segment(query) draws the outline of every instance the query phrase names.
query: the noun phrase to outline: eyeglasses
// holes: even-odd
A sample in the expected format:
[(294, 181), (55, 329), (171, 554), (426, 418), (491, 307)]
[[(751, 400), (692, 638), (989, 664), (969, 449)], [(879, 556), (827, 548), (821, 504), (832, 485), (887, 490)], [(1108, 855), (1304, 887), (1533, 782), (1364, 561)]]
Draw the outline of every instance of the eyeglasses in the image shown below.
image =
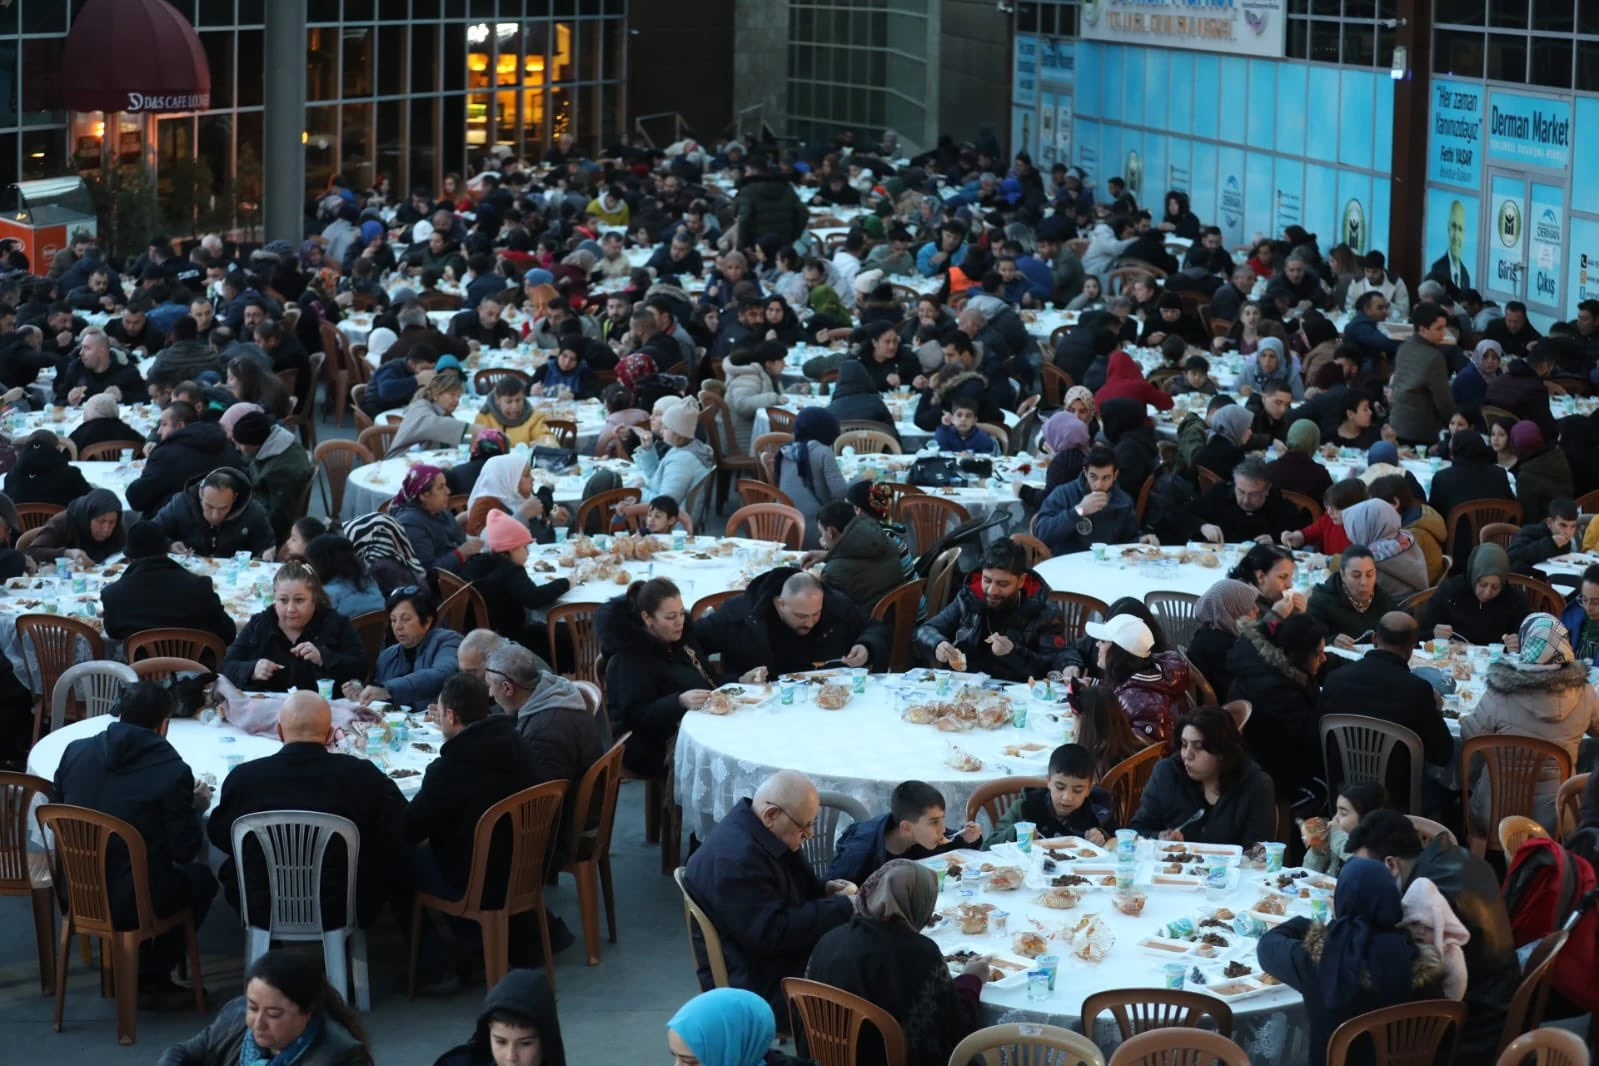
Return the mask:
[(815, 835), (816, 821), (814, 817), (810, 822), (802, 823), (788, 812), (782, 805), (769, 801), (769, 805), (778, 810), (795, 826), (800, 830), (803, 836), (810, 837)]

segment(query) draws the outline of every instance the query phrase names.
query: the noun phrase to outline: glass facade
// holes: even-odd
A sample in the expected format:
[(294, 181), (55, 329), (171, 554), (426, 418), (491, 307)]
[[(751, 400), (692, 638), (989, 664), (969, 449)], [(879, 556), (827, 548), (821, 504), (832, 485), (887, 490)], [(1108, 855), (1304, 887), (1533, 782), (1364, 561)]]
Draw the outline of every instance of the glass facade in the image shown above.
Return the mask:
[[(414, 183), (436, 188), (446, 174), (465, 175), (491, 147), (505, 145), (518, 154), (540, 155), (552, 137), (569, 132), (591, 153), (623, 132), (627, 0), (307, 0), (305, 162), (307, 196), (313, 199), (336, 173), (360, 187), (388, 178), (401, 196)], [(122, 163), (146, 156), (155, 168), (164, 204), (177, 215), (193, 212), (195, 229), (215, 229), (244, 220), (230, 217), (233, 205), (259, 198), (265, 89), (264, 32), (274, 0), (167, 0), (197, 28), (213, 79), (210, 111), (156, 118), (122, 116), (110, 148)], [(84, 0), (12, 0), (0, 3), (0, 184), (100, 167), (106, 115), (58, 111), (58, 78), (67, 29)], [(187, 232), (181, 216), (166, 220), (176, 232)]]
[(929, 55), (930, 5), (937, 0), (789, 0), (789, 78), (787, 86), (788, 132), (805, 141), (829, 141), (845, 128), (854, 129), (858, 144), (877, 139), (886, 128), (912, 132), (914, 138), (927, 126), (927, 63), (937, 63), (937, 54)]

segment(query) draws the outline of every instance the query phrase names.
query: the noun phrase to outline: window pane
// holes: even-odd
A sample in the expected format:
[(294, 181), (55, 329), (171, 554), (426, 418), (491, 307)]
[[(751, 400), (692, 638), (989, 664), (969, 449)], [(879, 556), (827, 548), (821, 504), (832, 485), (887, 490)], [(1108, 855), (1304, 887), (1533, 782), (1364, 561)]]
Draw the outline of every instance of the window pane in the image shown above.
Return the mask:
[(626, 23), (619, 19), (606, 19), (602, 24), (602, 66), (597, 76), (610, 80), (616, 80), (625, 76), (625, 63), (624, 56)]
[(577, 123), (578, 146), (581, 151), (597, 156), (602, 143), (600, 137), (600, 107), (598, 86), (584, 86), (579, 91)]
[(344, 105), (343, 124), (341, 132), (340, 171), (352, 189), (361, 190), (369, 188), (375, 181), (373, 166), (372, 133), (371, 127), (373, 105), (369, 103)]
[[(63, 33), (68, 29), (69, 6), (59, 0), (28, 0), (22, 7), (22, 33)], [(24, 147), (24, 171), (28, 168), (27, 155), (27, 146), (25, 142)]]
[(311, 101), (324, 101), (336, 99), (338, 95), (337, 71), (338, 67), (338, 30), (331, 28), (312, 28), (307, 30), (307, 45), (306, 100)]
[[(1579, 33), (1599, 35), (1599, 0), (1580, 0), (1577, 16), (1577, 28)], [(1583, 72), (1579, 71), (1579, 79), (1583, 78)]]
[(1532, 28), (1539, 31), (1567, 34), (1573, 31), (1575, 0), (1533, 0)]
[(574, 80), (577, 76), (574, 70), (574, 57), (573, 24), (569, 22), (556, 22), (554, 26), (554, 32), (551, 45), (550, 79), (555, 82)]
[(215, 31), (198, 34), (206, 55), (211, 77), (211, 109), (221, 109), (231, 107), (233, 102), (233, 42), (234, 35), (232, 31)]
[(235, 17), (235, 7), (234, 0), (199, 0), (197, 14), (199, 26), (233, 26)]
[(468, 42), (465, 23), (445, 24), (442, 29), (442, 60), (443, 78), (441, 88), (447, 90), (458, 91), (467, 85)]
[(411, 50), (409, 66), (411, 70), (411, 92), (416, 93), (437, 91), (439, 71), (439, 32), (437, 27), (432, 25), (416, 25), (412, 27)]
[(1532, 43), (1531, 83), (1563, 89), (1571, 87), (1572, 41), (1568, 38), (1534, 37)]
[(329, 106), (306, 108), (305, 176), (308, 199), (313, 198), (326, 189), (334, 173), (337, 144), (337, 108)]
[(21, 84), (23, 120), (25, 124), (43, 124), (64, 122), (64, 114), (58, 110), (60, 99), (58, 75), (61, 68), (64, 37), (23, 40), (22, 48)]
[(239, 224), (252, 228), (259, 225), (261, 218), (261, 205), (264, 184), (262, 159), (263, 137), (263, 116), (260, 111), (239, 113), (236, 140), (236, 160), (234, 185)]
[(1576, 89), (1586, 91), (1599, 91), (1599, 41), (1578, 41), (1577, 46), (1577, 58)]
[(203, 198), (199, 205), (198, 228), (202, 231), (214, 231), (230, 227), (232, 223), (232, 173), (233, 131), (231, 115), (201, 116), (198, 121), (197, 148), (197, 163), (203, 176), (208, 175), (210, 179), (209, 195)]
[(1468, 25), (1484, 26), (1487, 0), (1436, 0), (1436, 22)]
[(1343, 49), (1342, 62), (1349, 65), (1360, 66), (1372, 66), (1375, 59), (1375, 23), (1344, 23), (1343, 28)]
[(200, 175), (193, 162), (193, 118), (177, 118), (158, 118), (156, 124), (156, 154), (157, 197), (162, 209), (161, 217), (165, 229), (179, 233), (193, 232), (198, 203), (203, 196), (197, 186)]
[(1479, 78), (1483, 76), (1484, 54), (1484, 35), (1479, 32), (1439, 30), (1436, 34), (1434, 58), (1434, 73), (1462, 77)]
[(343, 64), (342, 81), (344, 98), (374, 96), (372, 69), (373, 55), (373, 29), (369, 26), (348, 26), (342, 31), (343, 53)]
[(337, 22), (340, 18), (340, 5), (339, 0), (307, 0), (306, 9), (306, 15), (308, 22)]
[(1286, 54), (1288, 58), (1303, 59), (1308, 58), (1309, 38), (1309, 26), (1307, 21), (1303, 19), (1292, 18), (1288, 20)]
[(1327, 21), (1310, 21), (1310, 42), (1309, 57), (1312, 61), (1334, 63), (1339, 62), (1339, 23)]
[(403, 142), (406, 104), (402, 100), (375, 104), (376, 131), (373, 184), (386, 178), (392, 183), (390, 202), (405, 195), (403, 178), (404, 162), (404, 146)]
[(239, 0), (239, 25), (259, 25), (264, 23), (265, 16), (264, 9), (265, 0)]
[(1527, 0), (1491, 0), (1490, 26), (1504, 28), (1526, 28), (1528, 21), (1528, 7)]
[(1311, 15), (1338, 17), (1341, 13), (1341, 0), (1311, 0), (1310, 11)]
[(407, 50), (407, 29), (403, 26), (384, 25), (378, 28), (378, 56), (377, 60), (378, 80), (377, 94), (389, 96), (403, 94), (406, 90), (404, 75), (408, 65)]
[(379, 0), (379, 18), (386, 22), (407, 19), (410, 9), (409, 0)]
[[(6, 91), (0, 93), (0, 126), (16, 126), (18, 120), (16, 86), (18, 51), (18, 41), (14, 39), (8, 40), (0, 39), (0, 78), (5, 83)], [(6, 160), (0, 156), (0, 184), (16, 171), (14, 166), (8, 171), (4, 169)], [(14, 154), (15, 148), (14, 142), (12, 146)]]
[(1344, 17), (1354, 19), (1376, 19), (1376, 9), (1375, 0), (1344, 0)]
[(239, 106), (261, 106), (264, 98), (264, 46), (262, 30), (241, 30), (238, 34), (238, 86), (237, 90)]
[(466, 98), (463, 94), (441, 98), (441, 132), (439, 136), (439, 168), (444, 173), (457, 173), (461, 170), (467, 134)]
[(66, 151), (66, 130), (61, 128), (24, 131), (22, 135), (22, 176), (25, 181), (62, 175), (68, 167)]
[(1490, 34), (1488, 40), (1487, 67), (1487, 79), (1515, 82), (1524, 82), (1526, 78), (1527, 45), (1524, 37)]
[(424, 186), (431, 190), (436, 188), (438, 163), (436, 122), (439, 102), (437, 97), (417, 97), (410, 101), (409, 145), (406, 158), (409, 166), (406, 189), (400, 191), (399, 195), (406, 195), (411, 187)]
[(375, 17), (374, 0), (344, 0), (343, 20), (347, 23), (371, 22)]
[(573, 126), (573, 103), (571, 90), (556, 87), (550, 91), (550, 126), (549, 139), (553, 143), (556, 138), (565, 133), (575, 133)]

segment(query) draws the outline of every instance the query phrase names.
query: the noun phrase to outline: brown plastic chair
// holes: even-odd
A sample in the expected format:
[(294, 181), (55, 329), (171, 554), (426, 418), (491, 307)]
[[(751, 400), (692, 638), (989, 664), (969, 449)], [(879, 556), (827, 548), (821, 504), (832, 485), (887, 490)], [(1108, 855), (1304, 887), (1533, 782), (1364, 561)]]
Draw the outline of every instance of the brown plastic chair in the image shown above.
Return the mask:
[(375, 462), (373, 453), (361, 444), (345, 440), (330, 440), (322, 443), (315, 449), (315, 460), (325, 473), (325, 501), (329, 516), (336, 519), (340, 517), (348, 480), (351, 473), (356, 467)]
[(1415, 1001), (1376, 1010), (1358, 1016), (1338, 1026), (1330, 1038), (1326, 1056), (1326, 1066), (1347, 1066), (1350, 1047), (1362, 1036), (1369, 1037), (1373, 1048), (1372, 1061), (1385, 1066), (1424, 1066), (1435, 1061), (1442, 1046), (1453, 1030), (1456, 1037), (1467, 1015), (1466, 1004), (1454, 1000), (1435, 999)]
[(820, 1066), (856, 1066), (861, 1039), (875, 1039), (862, 1031), (870, 1024), (885, 1050), (881, 1060), (886, 1066), (906, 1066), (905, 1036), (900, 1023), (886, 1011), (865, 999), (830, 985), (801, 978), (783, 978), (782, 986), (799, 1053), (813, 1060)]
[[(728, 489), (733, 479), (748, 476), (757, 476), (761, 464), (754, 454), (742, 454), (737, 451), (737, 433), (733, 413), (721, 396), (712, 392), (701, 392), (698, 399), (702, 408), (699, 421), (713, 452), (715, 481), (720, 500), (724, 503)], [(719, 498), (713, 494), (713, 503)]]
[(16, 507), (21, 532), (29, 532), (46, 524), (52, 518), (66, 509), (61, 505), (42, 503), (23, 503)]
[(599, 636), (595, 624), (595, 615), (600, 605), (592, 603), (571, 603), (554, 606), (548, 612), (546, 622), (548, 633), (550, 657), (549, 662), (554, 666), (560, 662), (559, 651), (563, 636), (571, 650), (572, 672), (565, 675), (575, 679), (592, 681), (603, 685), (603, 676), (594, 676), (594, 664), (601, 651)]
[(1248, 1054), (1227, 1036), (1189, 1027), (1153, 1029), (1130, 1037), (1116, 1048), (1109, 1061), (1109, 1066), (1208, 1066), (1214, 1063), (1224, 1066), (1250, 1066), (1251, 1061)]
[(1219, 483), (1221, 479), (1215, 472), (1202, 465), (1196, 465), (1195, 469), (1198, 486), (1201, 494), (1205, 493), (1213, 486)]
[(976, 788), (968, 801), (966, 811), (966, 822), (976, 821), (979, 814), (987, 814), (991, 828), (998, 823), (1014, 802), (1020, 799), (1025, 788), (1046, 788), (1048, 784), (1046, 776), (1011, 776), (986, 782)]
[(780, 543), (792, 550), (800, 549), (805, 533), (805, 516), (796, 508), (778, 503), (755, 503), (741, 507), (729, 518), (726, 528), (726, 537), (746, 537)]
[(1547, 1004), (1550, 972), (1571, 933), (1566, 929), (1556, 929), (1543, 937), (1528, 958), (1522, 972), (1523, 976), (1511, 1000), (1500, 1036), (1499, 1049), (1501, 1053), (1517, 1037), (1541, 1025)]
[(754, 471), (755, 477), (765, 482), (771, 481), (768, 465), (770, 457), (793, 440), (792, 432), (769, 432), (755, 437), (751, 450), (757, 460)]
[(1510, 586), (1521, 590), (1527, 599), (1530, 610), (1534, 613), (1547, 613), (1559, 618), (1566, 606), (1564, 597), (1549, 583), (1538, 578), (1527, 575), (1512, 573), (1509, 577)]
[(1306, 524), (1312, 524), (1322, 516), (1322, 505), (1310, 496), (1282, 489), (1281, 494), (1284, 500), (1309, 515), (1309, 520)]
[(1519, 527), (1522, 522), (1523, 510), (1521, 504), (1515, 501), (1479, 499), (1466, 501), (1454, 506), (1446, 517), (1446, 546), (1455, 558), (1461, 558), (1480, 542), (1482, 528), (1491, 523), (1507, 523)]
[[(580, 503), (575, 513), (571, 526), (572, 533), (603, 534), (610, 530), (610, 519), (614, 506), (619, 503), (635, 503), (641, 501), (641, 490), (637, 488), (618, 488), (597, 493)], [(591, 520), (597, 520), (591, 529)]]
[(350, 618), (351, 625), (362, 639), (367, 661), (367, 669), (366, 678), (374, 677), (377, 659), (386, 645), (389, 632), (389, 613), (383, 609), (376, 609)]
[(188, 659), (207, 664), (215, 671), (226, 656), (226, 644), (213, 633), (198, 629), (174, 627), (165, 627), (139, 631), (129, 636), (124, 643), (124, 657), (131, 664), (143, 658), (172, 657)]
[(1534, 819), (1520, 815), (1510, 815), (1500, 821), (1497, 832), (1500, 848), (1507, 860), (1515, 854), (1524, 843), (1533, 838), (1550, 838), (1549, 831)]
[(893, 518), (907, 526), (911, 534), (913, 547), (918, 555), (926, 553), (954, 526), (968, 521), (971, 515), (964, 507), (950, 499), (924, 493), (901, 496), (893, 505)]
[(141, 681), (149, 680), (165, 684), (170, 682), (178, 673), (207, 673), (215, 672), (198, 661), (177, 657), (153, 657), (142, 659), (130, 665)]
[(1343, 783), (1374, 782), (1385, 785), (1395, 750), (1402, 746), (1408, 751), (1410, 782), (1407, 811), (1414, 812), (1421, 810), (1421, 783), (1423, 775), (1423, 744), (1418, 734), (1408, 728), (1385, 720), (1356, 714), (1327, 714), (1320, 719), (1320, 734), (1328, 781)]
[(49, 797), (53, 783), (43, 778), (22, 773), (0, 771), (0, 897), (29, 896), (31, 901), (42, 994), (49, 995), (53, 987), (55, 967), (54, 926), (55, 899), (48, 854), (41, 851), (30, 851), (28, 826), (31, 806), (35, 797)]
[(1423, 847), (1437, 836), (1442, 835), (1452, 843), (1457, 843), (1454, 833), (1441, 823), (1418, 815), (1407, 815), (1407, 819), (1411, 822)]
[[(493, 988), (509, 969), (510, 918), (529, 911), (537, 913), (545, 967), (553, 993), (556, 985), (544, 893), (545, 872), (568, 784), (565, 780), (555, 780), (518, 792), (495, 804), (482, 815), (474, 830), (471, 872), (466, 889), (459, 901), (417, 891), (412, 914), (411, 947), (408, 971), (408, 997), (415, 998), (421, 925), (424, 908), (478, 923), (481, 929), (487, 987)], [(511, 853), (503, 900), (499, 908), (487, 909), (483, 905), (490, 854), (496, 827), (508, 817), (511, 828)]]
[(763, 503), (777, 504), (790, 508), (795, 508), (793, 501), (788, 495), (766, 481), (751, 479), (741, 479), (735, 483), (735, 490), (744, 505)]
[(1118, 824), (1128, 825), (1138, 810), (1142, 793), (1154, 770), (1164, 753), (1163, 746), (1157, 744), (1147, 746), (1140, 751), (1124, 759), (1106, 771), (1100, 785), (1111, 797), (1118, 819)]
[(577, 445), (578, 429), (575, 421), (564, 419), (545, 419), (544, 426), (554, 435), (556, 446), (560, 448), (575, 449)]
[(1041, 383), (1044, 406), (1052, 410), (1062, 408), (1065, 394), (1074, 384), (1071, 375), (1046, 358), (1041, 365), (1042, 377)]
[(1009, 454), (1009, 444), (1010, 438), (1009, 431), (1002, 426), (984, 422), (978, 422), (975, 427), (986, 433), (996, 442), (996, 454), (1002, 455)]
[(1103, 620), (1108, 617), (1108, 605), (1098, 598), (1082, 594), (1051, 589), (1050, 598), (1061, 607), (1065, 639), (1071, 641), (1078, 639), (1084, 634), (1084, 628), (1087, 622), (1096, 618)]
[(459, 516), (468, 509), (470, 502), (470, 494), (465, 493), (451, 494), (446, 500), (446, 510), (453, 515)]
[(532, 383), (530, 375), (518, 370), (506, 367), (495, 367), (478, 370), (473, 377), (474, 391), (481, 395), (491, 394), (500, 380), (508, 378), (516, 378), (522, 381), (525, 386)]
[(1092, 1039), (1095, 1024), (1101, 1013), (1110, 1012), (1124, 1041), (1149, 1030), (1179, 1028), (1186, 1032), (1199, 1028), (1207, 1017), (1213, 1020), (1217, 1031), (1225, 1038), (1232, 1033), (1233, 1012), (1227, 1004), (1218, 998), (1194, 991), (1151, 988), (1126, 988), (1098, 992), (1086, 997), (1081, 1008), (1081, 1025), (1084, 1035)]
[[(53, 1027), (57, 1033), (62, 1029), (71, 938), (76, 933), (102, 941), (102, 957), (109, 953), (111, 975), (117, 1006), (117, 1032), (119, 1044), (132, 1044), (136, 1041), (139, 945), (178, 927), (184, 930), (188, 946), (188, 962), (197, 1013), (205, 1014), (203, 976), (193, 913), (186, 908), (165, 917), (155, 916), (150, 897), (148, 852), (142, 836), (132, 824), (100, 812), (65, 804), (47, 804), (39, 808), (36, 817), (46, 839), (54, 838), (54, 867), (65, 883), (68, 910), (61, 928), (56, 955)], [(114, 928), (106, 869), (107, 857), (113, 838), (121, 838), (133, 880), (137, 926), (130, 931)]]
[(890, 434), (880, 430), (853, 430), (840, 433), (834, 444), (835, 455), (841, 455), (846, 447), (853, 448), (855, 455), (882, 454), (903, 454), (902, 445)]
[(456, 574), (441, 568), (433, 568), (431, 574), (437, 586), (440, 602), (447, 599), (468, 586), (470, 582)]
[(1144, 602), (1174, 647), (1186, 648), (1200, 627), (1195, 613), (1199, 597), (1191, 594), (1167, 591), (1145, 593)]
[(899, 674), (911, 668), (912, 662), (912, 645), (918, 610), (926, 583), (921, 580), (913, 580), (899, 586), (887, 593), (874, 604), (871, 614), (874, 620), (887, 621), (891, 630), (891, 655), (888, 669)]
[(960, 553), (959, 547), (953, 547), (945, 550), (929, 565), (925, 588), (926, 614), (930, 617), (943, 609), (954, 595), (955, 585), (959, 578), (957, 565)]
[(1559, 839), (1563, 840), (1576, 830), (1580, 820), (1581, 798), (1590, 776), (1587, 772), (1573, 776), (1562, 782), (1557, 793), (1556, 807), (1558, 819), (1557, 833)]
[(1050, 1025), (1031, 1023), (1002, 1023), (981, 1029), (967, 1036), (957, 1044), (949, 1060), (950, 1066), (969, 1066), (974, 1062), (984, 1066), (1105, 1066), (1104, 1056), (1092, 1040), (1068, 1029)]
[(693, 946), (693, 935), (697, 928), (701, 936), (714, 988), (724, 988), (729, 986), (729, 978), (720, 936), (709, 916), (693, 899), (686, 886), (685, 879), (686, 868), (678, 865), (672, 873), (683, 899), (685, 919), (688, 928), (691, 957), (697, 972), (698, 958)]
[(1504, 1048), (1497, 1060), (1497, 1066), (1524, 1066), (1529, 1059), (1537, 1066), (1589, 1066), (1591, 1055), (1583, 1039), (1570, 1031), (1549, 1027), (1536, 1029), (1517, 1038)]
[(690, 615), (692, 621), (697, 621), (705, 614), (713, 611), (727, 600), (741, 594), (743, 590), (723, 590), (702, 596), (694, 602), (691, 608)]
[(1519, 527), (1507, 522), (1491, 522), (1480, 528), (1479, 535), (1479, 543), (1494, 543), (1508, 551), (1509, 547), (1515, 536), (1519, 531)]
[(1593, 490), (1578, 497), (1575, 501), (1580, 515), (1588, 515), (1599, 514), (1599, 490)]
[[(1536, 806), (1535, 795), (1546, 764), (1553, 762), (1556, 780), (1564, 780), (1572, 774), (1571, 758), (1563, 747), (1544, 740), (1512, 734), (1492, 734), (1471, 737), (1461, 745), (1461, 807), (1470, 812), (1474, 762), (1480, 758), (1485, 766), (1491, 802), (1487, 825), (1494, 828), (1509, 814), (1532, 816)], [(1481, 858), (1489, 848), (1498, 850), (1498, 841), (1489, 834), (1479, 834), (1468, 814), (1468, 846)]]
[(791, 440), (797, 420), (797, 412), (780, 406), (770, 406), (765, 409), (768, 416), (770, 431), (776, 433), (784, 433), (789, 435)]
[(438, 606), (438, 615), (446, 627), (458, 633), (465, 634), (476, 628), (488, 625), (488, 612), (483, 596), (471, 583), (467, 583), (444, 599)]
[(625, 744), (630, 734), (624, 734), (580, 779), (572, 808), (567, 847), (561, 858), (559, 872), (573, 874), (579, 899), (588, 966), (598, 965), (600, 960), (599, 913), (602, 892), (610, 944), (615, 944), (617, 923), (610, 858), (610, 848)]
[[(104, 641), (100, 634), (85, 622), (57, 615), (33, 613), (20, 616), (15, 622), (18, 640), (22, 643), (28, 683), (35, 694), (33, 741), (37, 742), (40, 735), (43, 717), (57, 681), (63, 672), (80, 660), (77, 652), (79, 639), (87, 644), (88, 654), (82, 657), (84, 661), (105, 658)], [(32, 655), (27, 654), (29, 642), (32, 646)]]
[(1412, 594), (1401, 601), (1400, 608), (1404, 611), (1419, 619), (1429, 601), (1438, 592), (1438, 587), (1434, 586)]
[(111, 440), (85, 446), (80, 452), (79, 457), (80, 461), (119, 461), (121, 450), (132, 450), (135, 455), (142, 455), (144, 441), (124, 440)]
[(1012, 533), (1009, 538), (1023, 547), (1026, 552), (1027, 565), (1034, 568), (1041, 562), (1052, 558), (1052, 553), (1046, 544), (1036, 537), (1023, 533)]
[(387, 456), (398, 433), (398, 423), (379, 423), (361, 431), (357, 439), (358, 443), (376, 457), (383, 458)]
[(1155, 477), (1151, 475), (1145, 479), (1138, 493), (1135, 505), (1135, 512), (1139, 527), (1143, 528), (1145, 524), (1149, 499), (1155, 484)]

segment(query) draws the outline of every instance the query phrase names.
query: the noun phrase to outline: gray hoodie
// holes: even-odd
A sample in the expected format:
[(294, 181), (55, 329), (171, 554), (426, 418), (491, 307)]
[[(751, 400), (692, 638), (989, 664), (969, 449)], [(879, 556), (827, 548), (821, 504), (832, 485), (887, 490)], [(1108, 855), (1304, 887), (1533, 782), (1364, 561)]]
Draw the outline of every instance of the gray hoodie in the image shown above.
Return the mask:
[[(604, 741), (596, 715), (590, 712), (583, 694), (572, 681), (553, 673), (542, 673), (537, 685), (516, 714), (516, 726), (531, 751), (536, 779), (542, 782), (561, 780), (569, 782), (566, 800), (568, 813), (581, 777), (604, 753)], [(562, 817), (560, 838), (565, 839), (569, 817)]]

